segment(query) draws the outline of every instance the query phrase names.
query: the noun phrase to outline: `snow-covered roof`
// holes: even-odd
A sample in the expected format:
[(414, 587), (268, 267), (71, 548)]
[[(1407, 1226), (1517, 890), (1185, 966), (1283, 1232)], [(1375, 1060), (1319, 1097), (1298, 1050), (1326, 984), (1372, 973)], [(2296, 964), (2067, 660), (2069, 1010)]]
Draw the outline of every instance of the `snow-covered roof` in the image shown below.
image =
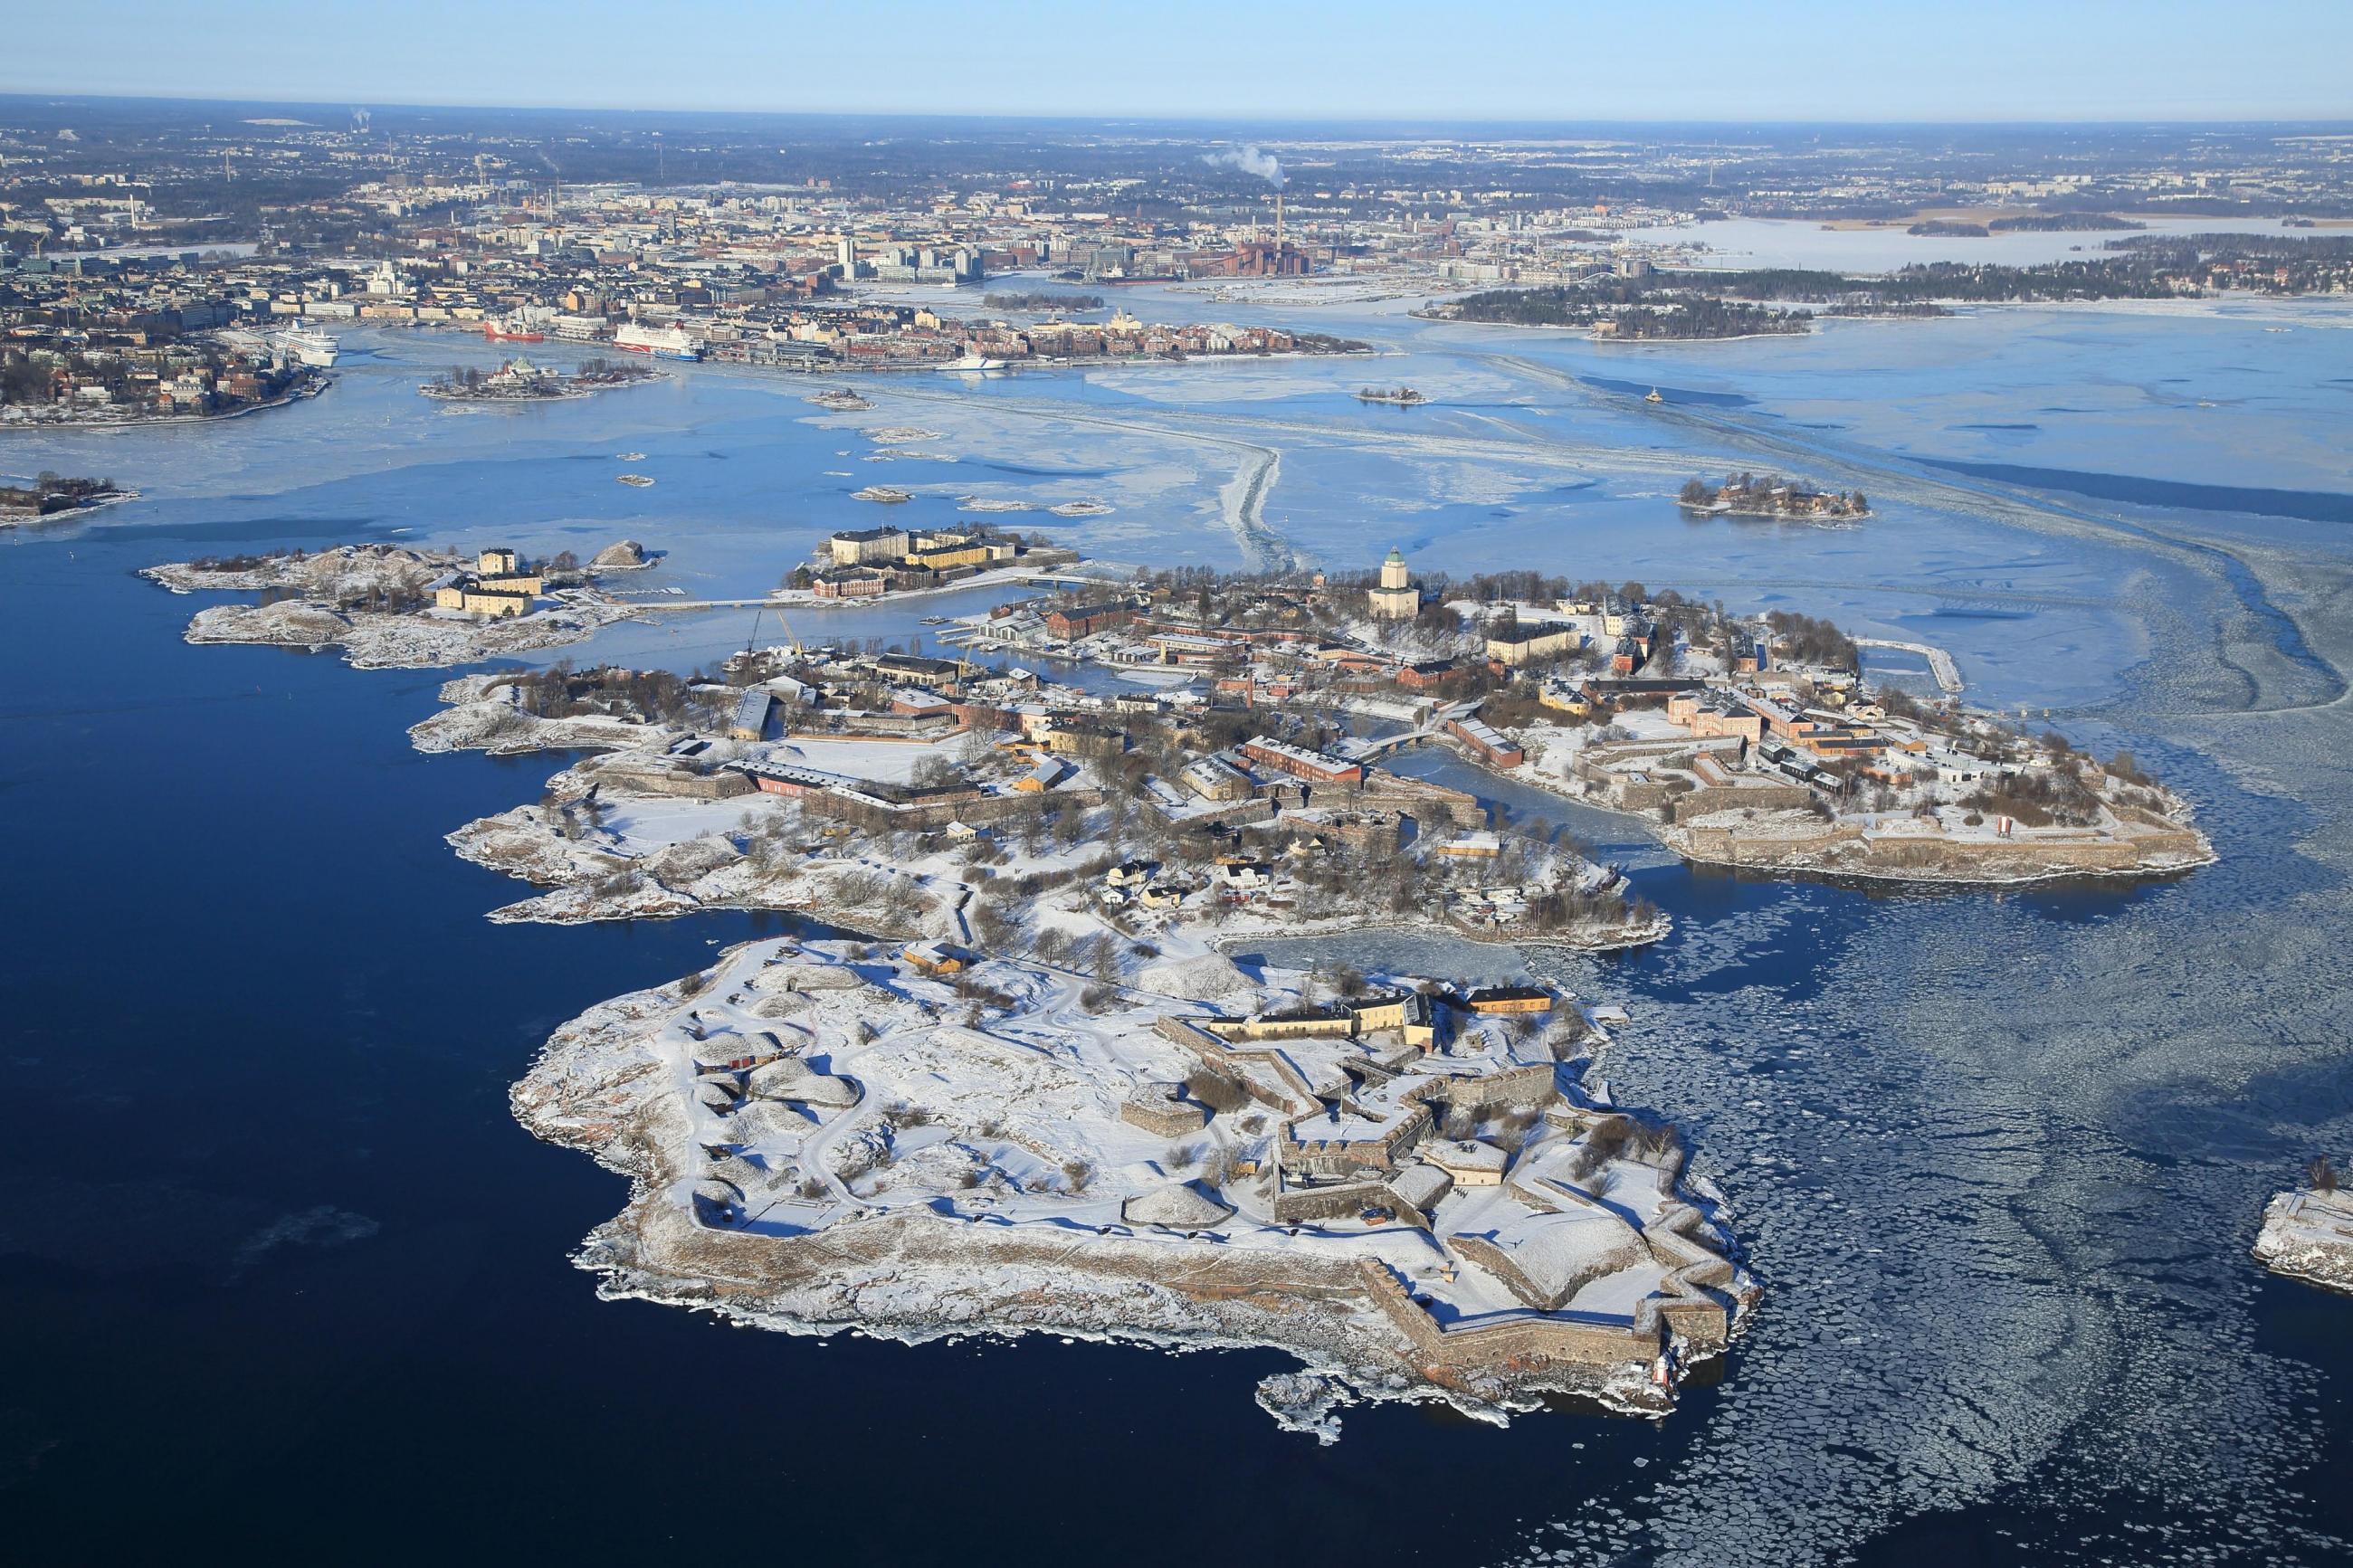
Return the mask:
[(1495, 1145), (1474, 1140), (1437, 1142), (1423, 1152), (1423, 1160), (1449, 1173), (1502, 1173), (1507, 1162), (1506, 1152)]
[(1451, 1191), (1454, 1181), (1449, 1173), (1427, 1163), (1417, 1162), (1391, 1178), (1388, 1185), (1404, 1202), (1425, 1212), (1430, 1209)]
[(1564, 1306), (1586, 1283), (1640, 1260), (1645, 1252), (1638, 1234), (1622, 1220), (1598, 1209), (1558, 1213), (1522, 1213), (1480, 1233), (1459, 1233), (1451, 1239), (1459, 1250), (1499, 1276), (1528, 1305), (1549, 1310)]

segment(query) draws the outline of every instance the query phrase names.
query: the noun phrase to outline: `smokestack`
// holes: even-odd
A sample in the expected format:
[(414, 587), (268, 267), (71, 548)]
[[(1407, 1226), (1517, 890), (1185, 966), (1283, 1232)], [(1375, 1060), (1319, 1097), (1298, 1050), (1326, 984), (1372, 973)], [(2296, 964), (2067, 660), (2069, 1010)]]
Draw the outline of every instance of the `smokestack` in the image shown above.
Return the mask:
[(1282, 188), (1278, 186), (1275, 193), (1275, 258), (1279, 268), (1282, 247)]

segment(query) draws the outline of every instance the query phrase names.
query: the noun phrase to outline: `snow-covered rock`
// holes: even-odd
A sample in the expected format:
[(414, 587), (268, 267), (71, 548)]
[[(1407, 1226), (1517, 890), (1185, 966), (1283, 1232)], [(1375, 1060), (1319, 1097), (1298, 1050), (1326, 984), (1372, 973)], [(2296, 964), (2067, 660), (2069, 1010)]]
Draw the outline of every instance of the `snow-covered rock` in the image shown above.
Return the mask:
[(1187, 1230), (1207, 1229), (1229, 1218), (1234, 1212), (1229, 1206), (1212, 1199), (1189, 1184), (1173, 1184), (1127, 1199), (1122, 1208), (1122, 1217), (1130, 1224), (1156, 1226)]
[(2273, 1271), (2353, 1294), (2353, 1194), (2338, 1188), (2324, 1192), (2307, 1188), (2279, 1193), (2266, 1207), (2262, 1229), (2252, 1250), (2257, 1259)]
[(1252, 989), (1251, 984), (1231, 959), (1221, 952), (1211, 952), (1149, 965), (1137, 973), (1137, 984), (1143, 989), (1171, 996), (1212, 1000), (1238, 994)]

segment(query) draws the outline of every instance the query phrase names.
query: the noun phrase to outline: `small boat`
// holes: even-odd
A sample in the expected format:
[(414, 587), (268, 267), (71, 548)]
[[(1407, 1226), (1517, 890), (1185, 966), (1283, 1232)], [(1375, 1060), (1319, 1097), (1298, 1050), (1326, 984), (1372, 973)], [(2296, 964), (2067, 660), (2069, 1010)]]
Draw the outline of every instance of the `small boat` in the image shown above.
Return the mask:
[(1647, 395), (1643, 400), (1648, 404), (1654, 405), (1662, 405), (1666, 401), (1659, 391), (1654, 386)]
[(626, 473), (617, 477), (617, 482), (637, 488), (651, 487), (656, 481), (650, 477), (634, 473)]

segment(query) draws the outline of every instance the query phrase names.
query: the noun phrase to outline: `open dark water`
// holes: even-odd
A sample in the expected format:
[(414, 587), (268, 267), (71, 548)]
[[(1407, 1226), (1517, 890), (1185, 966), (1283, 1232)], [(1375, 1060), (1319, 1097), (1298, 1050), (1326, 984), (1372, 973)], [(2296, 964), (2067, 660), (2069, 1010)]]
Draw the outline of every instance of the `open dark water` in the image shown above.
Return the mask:
[[(109, 447), (111, 467), (166, 493), (106, 525), (0, 545), (0, 1319), (15, 1353), (0, 1392), (0, 1521), (11, 1562), (311, 1553), (333, 1561), (761, 1551), (825, 1561), (1198, 1563), (1208, 1553), (1291, 1549), (1302, 1562), (2347, 1562), (2353, 1303), (2264, 1277), (2244, 1258), (2261, 1202), (2309, 1153), (2353, 1132), (2344, 848), (2353, 758), (2327, 690), (2245, 569), (2120, 528), (2111, 541), (2022, 534), (1958, 513), (1932, 529), (1806, 537), (1660, 527), (1622, 478), (1608, 504), (1559, 509), (1560, 469), (1530, 465), (1524, 529), (1480, 535), (1495, 561), (1672, 580), (1663, 555), (1752, 602), (1862, 605), (1894, 626), (1945, 605), (2004, 608), (1963, 662), (1996, 700), (2108, 699), (2099, 729), (2192, 792), (2225, 863), (2157, 887), (1896, 896), (1686, 871), (1627, 826), (1508, 786), (1488, 793), (1599, 838), (1679, 921), (1671, 941), (1624, 959), (1534, 963), (1635, 1018), (1600, 1069), (1621, 1098), (1690, 1127), (1767, 1292), (1753, 1334), (1661, 1425), (1562, 1410), (1499, 1431), (1416, 1408), (1351, 1410), (1336, 1448), (1278, 1431), (1250, 1394), (1286, 1358), (1027, 1342), (907, 1346), (744, 1331), (669, 1308), (599, 1301), (567, 1254), (622, 1203), (623, 1181), (518, 1129), (505, 1092), (554, 1026), (597, 1001), (698, 968), (716, 944), (778, 928), (749, 916), (564, 929), (485, 923), (520, 888), (453, 858), (441, 835), (532, 795), (562, 759), (415, 755), (402, 731), (432, 710), (443, 672), (353, 672), (332, 658), (180, 642), (195, 607), (132, 577), (135, 567), (209, 549), (511, 524), (529, 548), (634, 532), (680, 552), (655, 580), (729, 590), (774, 580), (778, 554), (861, 512), (820, 469), (891, 481), (933, 466), (840, 461), (845, 437), (748, 410), (742, 395), (567, 407), (553, 427), (438, 425), (420, 465), (406, 402), (356, 374), (290, 422), (208, 436), (185, 495)], [(1335, 551), (1341, 459), (1301, 437), (1268, 518)], [(1137, 516), (1172, 446), (1154, 436), (1128, 447), (1122, 515), (1082, 528), (1091, 550), (1169, 524)], [(619, 630), (628, 658), (692, 663), (743, 635), (734, 624)], [(640, 493), (553, 461), (627, 447), (662, 484)], [(1418, 340), (1417, 384), (1488, 376), (1488, 338), (1461, 358)], [(1662, 384), (1738, 385), (1726, 361), (1657, 367)], [(1415, 457), (1440, 489), (1466, 426)], [(2065, 464), (2080, 473), (2116, 469), (2108, 429)], [(1050, 442), (1039, 467), (1092, 468), (1095, 447)], [(1754, 375), (1784, 405), (1801, 403), (1778, 357)], [(2234, 719), (2242, 686), (2279, 711)], [(2147, 660), (2119, 625), (2174, 654)], [(1093, 411), (1115, 392), (1058, 393)]]

